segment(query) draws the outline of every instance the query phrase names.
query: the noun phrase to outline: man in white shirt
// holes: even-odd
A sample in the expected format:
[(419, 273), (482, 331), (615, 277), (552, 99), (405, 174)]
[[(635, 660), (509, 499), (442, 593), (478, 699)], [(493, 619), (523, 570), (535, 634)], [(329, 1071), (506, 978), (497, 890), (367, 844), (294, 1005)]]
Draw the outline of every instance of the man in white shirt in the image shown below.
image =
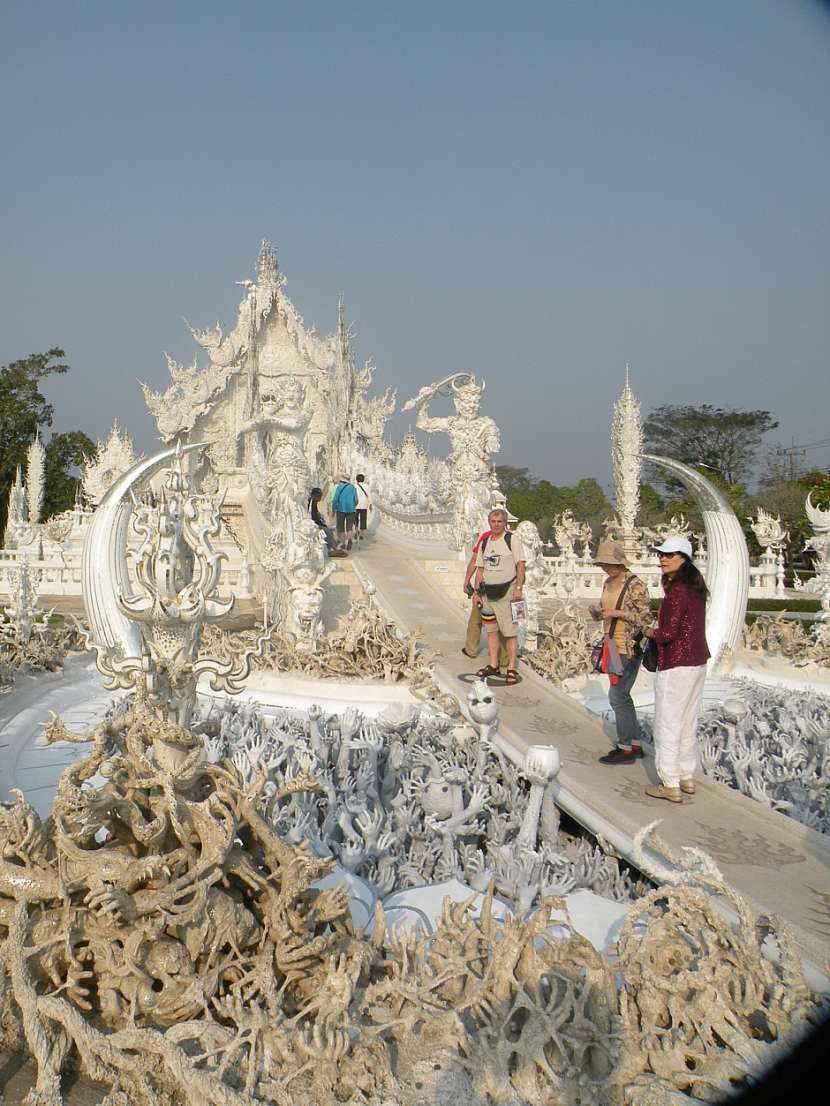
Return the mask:
[(507, 684), (515, 684), (520, 679), (516, 668), (518, 624), (513, 618), (510, 603), (522, 599), (525, 576), (525, 554), (518, 534), (506, 534), (507, 512), (502, 508), (494, 508), (487, 517), (491, 536), (480, 543), (476, 559), (476, 594), (472, 600), (482, 607), (482, 620), (487, 636), (489, 664), (477, 672), (480, 678), (485, 679), (489, 676), (500, 675), (499, 660), (499, 630), (505, 639), (508, 653)]
[(357, 538), (362, 540), (366, 536), (367, 528), (368, 514), (372, 509), (372, 505), (370, 496), (365, 486), (365, 477), (363, 473), (358, 473), (355, 480), (355, 485), (357, 493), (357, 504), (356, 508), (357, 522)]

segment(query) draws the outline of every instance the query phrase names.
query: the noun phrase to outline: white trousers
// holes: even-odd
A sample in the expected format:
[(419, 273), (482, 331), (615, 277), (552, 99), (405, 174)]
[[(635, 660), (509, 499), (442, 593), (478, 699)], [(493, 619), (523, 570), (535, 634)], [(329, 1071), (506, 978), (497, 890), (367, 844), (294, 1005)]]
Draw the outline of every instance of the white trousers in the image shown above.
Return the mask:
[(675, 667), (656, 673), (654, 731), (656, 771), (665, 787), (677, 788), (681, 779), (692, 779), (698, 766), (699, 754), (697, 739), (697, 728), (707, 665)]

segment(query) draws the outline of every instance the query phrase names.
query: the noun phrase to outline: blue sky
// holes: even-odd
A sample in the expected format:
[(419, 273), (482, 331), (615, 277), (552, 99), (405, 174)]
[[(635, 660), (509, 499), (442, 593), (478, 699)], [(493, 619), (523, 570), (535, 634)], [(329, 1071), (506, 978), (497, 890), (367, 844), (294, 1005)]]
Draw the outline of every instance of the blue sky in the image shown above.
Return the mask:
[[(188, 362), (196, 351), (181, 317), (197, 325), (234, 322), (239, 279), (251, 275), (261, 237), (277, 245), (289, 292), (306, 321), (327, 334), (335, 325), (337, 294), (344, 291), (359, 358), (375, 359), (377, 384), (397, 386), (401, 403), (423, 384), (455, 370), (468, 369), (487, 380), (487, 409), (503, 426), (502, 460), (561, 484), (589, 474), (609, 482), (608, 425), (627, 361), (644, 411), (667, 402), (770, 409), (781, 422), (773, 439), (811, 442), (829, 438), (830, 16), (827, 7), (811, 0), (597, 0), (494, 3), (278, 3), (5, 3), (0, 14), (0, 127), (4, 160), (0, 177), (0, 363), (60, 344), (73, 370), (49, 386), (59, 429), (79, 428), (102, 438), (116, 414), (144, 450), (155, 440), (136, 379), (161, 387), (168, 381), (163, 351)], [(810, 464), (830, 465), (827, 449), (808, 453)]]

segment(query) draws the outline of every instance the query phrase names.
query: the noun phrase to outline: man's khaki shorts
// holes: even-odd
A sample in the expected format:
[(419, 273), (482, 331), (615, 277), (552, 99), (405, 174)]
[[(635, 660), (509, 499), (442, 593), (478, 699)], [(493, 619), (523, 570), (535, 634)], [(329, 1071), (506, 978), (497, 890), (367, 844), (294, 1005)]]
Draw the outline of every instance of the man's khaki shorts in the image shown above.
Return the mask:
[(483, 626), (488, 633), (500, 630), (504, 638), (517, 637), (519, 626), (511, 617), (510, 603), (512, 598), (512, 587), (503, 598), (497, 600), (487, 599), (485, 604), (492, 609), (495, 620), (483, 616)]

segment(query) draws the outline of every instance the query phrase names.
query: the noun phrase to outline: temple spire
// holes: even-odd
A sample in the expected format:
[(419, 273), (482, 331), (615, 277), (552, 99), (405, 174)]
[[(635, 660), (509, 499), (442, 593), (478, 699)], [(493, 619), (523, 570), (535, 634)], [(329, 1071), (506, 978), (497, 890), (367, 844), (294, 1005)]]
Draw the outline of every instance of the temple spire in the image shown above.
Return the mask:
[(262, 239), (257, 262), (257, 281), (260, 286), (274, 288), (279, 285), (279, 274), (278, 255), (276, 250), (267, 239)]

